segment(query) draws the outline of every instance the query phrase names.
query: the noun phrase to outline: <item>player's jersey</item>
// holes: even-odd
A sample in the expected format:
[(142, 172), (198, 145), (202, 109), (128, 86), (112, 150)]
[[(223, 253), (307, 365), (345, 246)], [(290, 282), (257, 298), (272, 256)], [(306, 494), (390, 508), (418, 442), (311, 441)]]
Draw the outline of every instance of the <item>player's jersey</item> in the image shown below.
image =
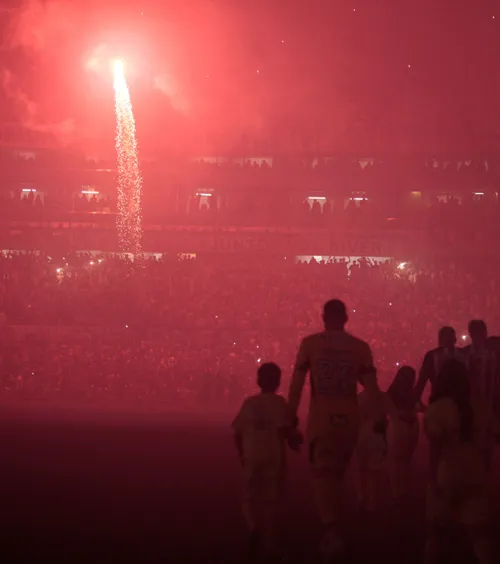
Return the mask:
[(432, 390), (436, 379), (441, 369), (446, 362), (453, 359), (463, 361), (463, 355), (462, 350), (455, 347), (450, 348), (442, 347), (441, 346), (427, 352), (424, 358), (420, 372), (418, 381), (415, 387), (415, 394), (417, 399), (420, 399), (428, 382), (429, 382)]
[(283, 465), (285, 448), (284, 430), (291, 428), (292, 424), (291, 414), (285, 399), (281, 396), (273, 393), (262, 393), (247, 398), (244, 402), (232, 425), (235, 432), (241, 434), (243, 439), (243, 457), (245, 466), (255, 466), (264, 465), (278, 469)]
[(488, 409), (493, 409), (497, 395), (498, 379), (498, 356), (496, 352), (485, 348), (481, 350), (477, 350), (471, 345), (460, 350), (461, 354), (468, 371), (472, 394), (480, 398), (487, 405)]
[[(336, 330), (329, 330), (306, 337), (301, 343), (297, 357), (289, 394), (289, 404), (293, 413), (297, 412), (308, 371), (310, 374), (311, 392), (308, 425), (308, 439), (331, 433), (332, 419), (343, 416), (357, 414), (357, 384), (362, 370), (373, 365), (372, 355), (368, 344), (344, 331)], [(370, 390), (373, 386), (371, 382), (365, 382)], [(373, 382), (376, 388), (376, 380), (373, 376)]]

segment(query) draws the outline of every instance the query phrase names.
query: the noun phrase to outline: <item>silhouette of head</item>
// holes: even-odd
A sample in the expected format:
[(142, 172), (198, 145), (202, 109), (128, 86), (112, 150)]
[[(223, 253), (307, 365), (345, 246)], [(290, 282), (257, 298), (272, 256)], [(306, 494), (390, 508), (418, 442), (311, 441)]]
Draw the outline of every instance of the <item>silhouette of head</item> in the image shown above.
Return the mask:
[(455, 346), (457, 341), (455, 329), (449, 326), (445, 326), (440, 329), (438, 335), (438, 340), (439, 346), (447, 348), (451, 348)]
[(259, 367), (257, 374), (257, 383), (262, 392), (268, 392), (272, 393), (276, 392), (280, 385), (281, 381), (281, 368), (276, 364), (271, 362), (269, 363), (265, 363)]
[(323, 319), (325, 327), (330, 328), (343, 328), (348, 321), (348, 317), (346, 308), (345, 304), (341, 301), (337, 299), (332, 299), (325, 303), (323, 310)]
[(485, 346), (487, 338), (487, 328), (486, 323), (482, 320), (471, 320), (468, 325), (468, 330), (473, 346)]
[(409, 366), (402, 366), (397, 372), (395, 377), (388, 389), (387, 392), (398, 409), (411, 409), (414, 407), (415, 401), (413, 390), (416, 380), (416, 373), (415, 369)]
[(392, 384), (402, 388), (412, 389), (416, 382), (416, 372), (414, 368), (406, 365), (399, 368)]

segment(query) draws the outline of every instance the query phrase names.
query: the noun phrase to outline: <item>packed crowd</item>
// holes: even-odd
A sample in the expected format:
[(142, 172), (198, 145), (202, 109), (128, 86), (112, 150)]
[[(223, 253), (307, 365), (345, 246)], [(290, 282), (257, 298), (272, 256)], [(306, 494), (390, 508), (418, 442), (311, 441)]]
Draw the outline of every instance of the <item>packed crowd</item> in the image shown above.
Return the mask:
[(436, 345), (437, 331), (443, 325), (455, 326), (461, 344), (467, 344), (466, 325), (471, 318), (485, 318), (492, 332), (500, 329), (499, 291), (496, 264), (482, 261), (447, 264), (375, 264), (363, 259), (348, 268), (345, 258), (325, 263), (299, 263), (275, 258), (258, 262), (241, 258), (145, 259), (140, 266), (118, 256), (68, 255), (60, 258), (35, 255), (5, 255), (0, 258), (0, 310), (4, 318), (2, 362), (3, 392), (10, 397), (72, 397), (87, 401), (140, 402), (149, 406), (233, 407), (254, 388), (255, 367), (265, 361), (272, 360), (283, 366), (286, 386), (300, 337), (321, 328), (320, 314), (322, 303), (333, 296), (343, 299), (350, 307), (350, 330), (368, 341), (373, 349), (383, 388), (402, 364), (420, 365), (424, 351)]

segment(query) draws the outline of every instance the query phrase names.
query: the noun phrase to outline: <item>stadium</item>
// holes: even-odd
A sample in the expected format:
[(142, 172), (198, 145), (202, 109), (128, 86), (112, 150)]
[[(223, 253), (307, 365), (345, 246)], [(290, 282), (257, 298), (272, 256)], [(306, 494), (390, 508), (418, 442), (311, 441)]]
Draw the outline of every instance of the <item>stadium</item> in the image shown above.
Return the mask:
[[(227, 253), (286, 256), (292, 260), (308, 257), (361, 257), (410, 260), (457, 252), (450, 240), (463, 252), (475, 253), (479, 237), (489, 235), (497, 223), (499, 174), (496, 159), (478, 155), (416, 156), (408, 158), (395, 154), (380, 157), (338, 154), (273, 154), (236, 156), (165, 155), (161, 161), (150, 161), (143, 166), (144, 189), (142, 208), (144, 227), (144, 249), (147, 254), (181, 253), (188, 254)], [(36, 139), (28, 132), (6, 126), (2, 132), (2, 161), (6, 170), (2, 191), (3, 249), (21, 250), (68, 251), (70, 247), (83, 251), (117, 252), (116, 225), (117, 200), (116, 191), (117, 172), (115, 163), (89, 159), (80, 154), (50, 148), (50, 137)], [(477, 233), (480, 222), (482, 234)], [(462, 228), (454, 230), (458, 222)]]

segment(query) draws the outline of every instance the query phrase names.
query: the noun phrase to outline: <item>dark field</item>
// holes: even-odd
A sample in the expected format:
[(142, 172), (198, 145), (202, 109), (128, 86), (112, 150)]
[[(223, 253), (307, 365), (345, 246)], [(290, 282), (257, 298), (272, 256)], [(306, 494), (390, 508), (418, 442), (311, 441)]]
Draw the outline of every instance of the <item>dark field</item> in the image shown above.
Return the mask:
[[(85, 416), (9, 415), (4, 413), (0, 429), (1, 453), (1, 513), (3, 562), (66, 562), (70, 563), (155, 562), (244, 562), (245, 532), (239, 505), (240, 474), (228, 426), (230, 419), (189, 418), (185, 416), (143, 417), (132, 415)], [(394, 562), (409, 564), (419, 561), (423, 530), (422, 516), (423, 506), (425, 450), (421, 449), (416, 466), (414, 500), (403, 516), (386, 511), (375, 519), (355, 514), (346, 516), (347, 529), (352, 541), (350, 562)], [(283, 526), (287, 554), (290, 562), (314, 563), (319, 531), (310, 493), (310, 484), (306, 458), (303, 452), (300, 456), (290, 456), (289, 493), (284, 513)], [(460, 542), (453, 542), (460, 563), (468, 552)]]

